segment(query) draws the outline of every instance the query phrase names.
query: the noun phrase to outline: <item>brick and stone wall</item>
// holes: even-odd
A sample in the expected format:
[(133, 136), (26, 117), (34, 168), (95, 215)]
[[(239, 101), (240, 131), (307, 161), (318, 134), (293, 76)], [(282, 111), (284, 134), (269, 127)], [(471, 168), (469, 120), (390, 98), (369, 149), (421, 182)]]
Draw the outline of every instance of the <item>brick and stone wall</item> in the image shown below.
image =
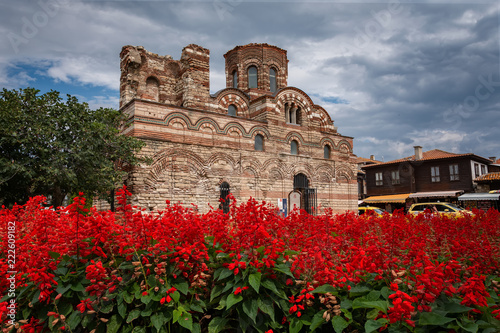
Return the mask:
[[(357, 206), (357, 186), (355, 157), (352, 152), (353, 139), (339, 134), (327, 112), (321, 107), (314, 104), (307, 94), (299, 89), (286, 86), (288, 72), (286, 51), (267, 44), (251, 44), (237, 47), (226, 54), (227, 87), (214, 95), (209, 95), (209, 50), (192, 44), (183, 49), (180, 62), (169, 56), (161, 56), (148, 52), (141, 47), (125, 46), (121, 53), (121, 78), (120, 93), (121, 111), (130, 117), (122, 133), (143, 139), (147, 143), (141, 153), (152, 158), (152, 164), (139, 167), (130, 172), (127, 183), (133, 195), (133, 204), (153, 210), (164, 208), (166, 200), (196, 205), (200, 211), (219, 206), (220, 186), (223, 182), (229, 183), (231, 193), (239, 200), (246, 200), (250, 197), (274, 203), (290, 194), (294, 189), (293, 182), (296, 175), (301, 173), (307, 176), (309, 187), (316, 189), (318, 209), (331, 208), (336, 211), (354, 210)], [(251, 63), (259, 70), (259, 87), (250, 89), (246, 85), (246, 70)], [(273, 93), (269, 90), (269, 65), (276, 69), (278, 90)], [(255, 150), (255, 139), (258, 134), (264, 138), (263, 151)], [(290, 146), (293, 139), (298, 143), (298, 155), (292, 155)], [(238, 88), (233, 88), (232, 76), (235, 69), (238, 73)], [(235, 106), (236, 116), (228, 115), (229, 105)], [(330, 148), (330, 157), (324, 158), (324, 145)], [(290, 113), (293, 108), (293, 122)]]

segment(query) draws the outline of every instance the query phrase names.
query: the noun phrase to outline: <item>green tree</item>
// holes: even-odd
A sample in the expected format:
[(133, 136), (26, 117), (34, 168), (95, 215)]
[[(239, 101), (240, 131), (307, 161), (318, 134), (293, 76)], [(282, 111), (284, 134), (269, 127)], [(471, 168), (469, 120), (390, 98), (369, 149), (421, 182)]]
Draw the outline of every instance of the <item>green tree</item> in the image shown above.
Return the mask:
[(86, 103), (79, 103), (77, 99), (69, 94), (65, 102), (55, 90), (44, 94), (33, 88), (16, 90), (3, 90), (0, 94), (0, 114), (2, 121), (0, 128), (0, 204), (10, 206), (15, 202), (22, 204), (30, 197), (36, 195), (51, 196), (54, 207), (61, 205), (65, 196), (82, 192), (89, 196), (96, 195), (108, 195), (116, 186), (120, 186), (127, 169), (143, 162), (136, 154), (145, 143), (132, 137), (121, 135), (119, 129), (124, 123), (124, 117), (120, 112), (110, 108), (90, 109)]

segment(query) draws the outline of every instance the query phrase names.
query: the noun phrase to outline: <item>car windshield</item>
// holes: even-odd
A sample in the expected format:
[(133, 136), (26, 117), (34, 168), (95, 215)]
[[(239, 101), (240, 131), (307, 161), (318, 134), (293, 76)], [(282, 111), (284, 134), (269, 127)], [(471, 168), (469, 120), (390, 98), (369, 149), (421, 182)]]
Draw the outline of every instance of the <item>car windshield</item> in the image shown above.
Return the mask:
[(448, 203), (447, 205), (454, 209), (457, 209), (455, 210), (460, 211), (465, 210), (465, 209), (454, 204)]
[(385, 212), (384, 210), (380, 209), (374, 209), (374, 211), (381, 215)]

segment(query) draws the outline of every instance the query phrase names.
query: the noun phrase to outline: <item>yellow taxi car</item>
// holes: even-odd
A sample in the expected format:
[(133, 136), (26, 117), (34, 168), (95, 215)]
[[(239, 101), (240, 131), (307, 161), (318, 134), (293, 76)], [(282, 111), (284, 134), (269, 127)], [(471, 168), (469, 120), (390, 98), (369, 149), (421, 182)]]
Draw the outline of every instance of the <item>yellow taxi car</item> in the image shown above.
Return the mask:
[(423, 213), (427, 209), (432, 213), (440, 214), (444, 214), (454, 216), (462, 215), (466, 213), (472, 214), (473, 213), (463, 208), (451, 203), (443, 202), (428, 202), (426, 203), (415, 203), (409, 208), (408, 213), (412, 214), (416, 214)]
[(358, 207), (358, 215), (360, 216), (364, 214), (372, 214), (376, 215), (381, 216), (386, 212), (385, 210), (378, 207), (364, 206), (360, 207)]

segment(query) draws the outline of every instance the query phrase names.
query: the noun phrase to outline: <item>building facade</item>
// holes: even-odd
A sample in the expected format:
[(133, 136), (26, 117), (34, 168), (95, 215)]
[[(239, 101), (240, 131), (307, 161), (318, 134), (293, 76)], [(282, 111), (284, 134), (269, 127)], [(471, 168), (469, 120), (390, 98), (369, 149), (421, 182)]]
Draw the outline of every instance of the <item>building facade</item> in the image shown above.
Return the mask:
[(236, 47), (225, 54), (226, 87), (214, 94), (210, 94), (210, 50), (192, 44), (185, 47), (179, 60), (149, 52), (142, 47), (124, 46), (121, 51), (120, 110), (129, 117), (121, 133), (142, 139), (147, 144), (140, 153), (151, 158), (153, 163), (132, 169), (126, 183), (132, 193), (133, 204), (152, 210), (162, 209), (167, 201), (196, 205), (200, 211), (208, 210), (209, 206), (227, 209), (227, 205), (220, 202), (230, 193), (239, 201), (253, 198), (273, 203), (285, 211), (291, 210), (290, 201), (311, 213), (318, 213), (324, 208), (331, 208), (335, 211), (355, 210), (357, 206), (356, 161), (353, 151), (353, 138), (340, 135), (326, 110), (315, 104), (307, 94), (298, 88), (287, 86), (288, 62), (286, 50), (267, 44), (251, 44)]
[(477, 184), (474, 180), (481, 176), (486, 175), (489, 171), (491, 160), (471, 153), (457, 154), (436, 149), (423, 152), (421, 146), (415, 146), (415, 155), (383, 163), (362, 166), (366, 176), (367, 192), (368, 198), (363, 201), (372, 204), (390, 205), (389, 211), (395, 208), (408, 208), (413, 202), (441, 201), (458, 202), (458, 198), (464, 193), (472, 193), (477, 191)]

